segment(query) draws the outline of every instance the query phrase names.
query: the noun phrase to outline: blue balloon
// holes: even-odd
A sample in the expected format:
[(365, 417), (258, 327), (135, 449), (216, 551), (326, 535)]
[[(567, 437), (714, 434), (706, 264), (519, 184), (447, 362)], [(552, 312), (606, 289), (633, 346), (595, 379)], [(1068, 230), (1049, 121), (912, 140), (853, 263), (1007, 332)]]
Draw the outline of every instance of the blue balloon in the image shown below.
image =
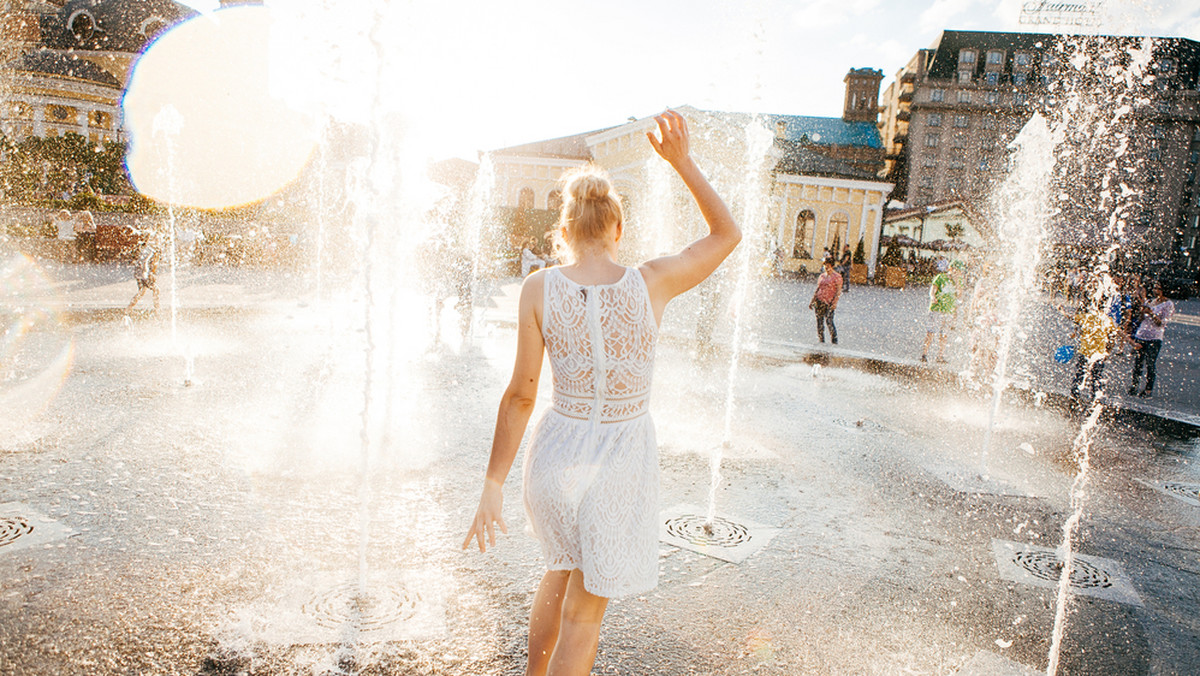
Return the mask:
[(1056, 362), (1063, 364), (1070, 362), (1076, 356), (1076, 348), (1072, 345), (1061, 345), (1055, 352), (1054, 357)]

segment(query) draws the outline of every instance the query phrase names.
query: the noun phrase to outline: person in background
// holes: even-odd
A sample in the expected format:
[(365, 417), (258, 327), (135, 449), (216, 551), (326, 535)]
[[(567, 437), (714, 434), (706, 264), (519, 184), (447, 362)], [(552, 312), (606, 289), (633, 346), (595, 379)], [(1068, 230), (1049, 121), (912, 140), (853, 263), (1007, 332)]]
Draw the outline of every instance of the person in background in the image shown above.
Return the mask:
[(131, 311), (148, 289), (152, 292), (154, 311), (158, 312), (160, 308), (160, 297), (156, 282), (156, 277), (159, 260), (159, 248), (155, 243), (154, 238), (147, 236), (142, 241), (134, 272), (137, 285), (137, 292), (127, 307), (127, 311)]
[(838, 343), (837, 331), (834, 322), (834, 314), (841, 294), (842, 284), (842, 279), (835, 269), (833, 259), (827, 256), (823, 263), (824, 270), (818, 279), (816, 288), (810, 303), (809, 307), (815, 311), (816, 317), (818, 338), (821, 343), (825, 343), (825, 323), (829, 327), (832, 345)]
[(927, 331), (920, 362), (928, 362), (928, 353), (936, 334), (939, 340), (938, 354), (935, 360), (939, 363), (945, 363), (945, 348), (947, 336), (953, 325), (958, 307), (958, 293), (965, 265), (957, 260), (950, 265), (944, 257), (940, 257), (936, 263), (937, 274), (932, 279), (929, 291), (930, 302), (927, 320)]
[(71, 215), (70, 211), (66, 209), (62, 209), (57, 214), (53, 220), (53, 225), (55, 232), (55, 238), (62, 240), (71, 240), (75, 239), (75, 222)]
[(1076, 326), (1071, 338), (1078, 338), (1079, 344), (1075, 361), (1075, 372), (1070, 393), (1072, 399), (1079, 400), (1085, 384), (1089, 386), (1092, 400), (1096, 399), (1104, 383), (1104, 370), (1108, 356), (1112, 351), (1114, 340), (1119, 334), (1117, 324), (1109, 314), (1101, 311), (1101, 295), (1096, 291), (1083, 300), (1083, 306), (1072, 318)]
[[(1129, 394), (1144, 397), (1151, 397), (1156, 379), (1156, 364), (1162, 345), (1166, 325), (1175, 313), (1174, 303), (1165, 297), (1161, 283), (1156, 280), (1150, 286), (1153, 297), (1143, 305), (1143, 316), (1133, 337), (1135, 357)], [(1137, 390), (1143, 369), (1145, 373), (1145, 384), (1143, 389)]]
[(853, 261), (853, 256), (848, 244), (844, 246), (836, 271), (842, 276), (842, 292), (848, 291), (849, 285), (849, 274)]
[(77, 250), (81, 261), (94, 262), (96, 255), (96, 234), (97, 226), (91, 211), (83, 210), (76, 215), (74, 227)]

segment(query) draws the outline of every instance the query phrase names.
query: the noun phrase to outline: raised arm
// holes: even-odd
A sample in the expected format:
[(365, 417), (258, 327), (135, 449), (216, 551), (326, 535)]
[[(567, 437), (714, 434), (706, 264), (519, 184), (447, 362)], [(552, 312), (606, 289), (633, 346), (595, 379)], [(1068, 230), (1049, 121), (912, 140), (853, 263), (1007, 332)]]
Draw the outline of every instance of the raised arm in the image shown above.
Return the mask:
[(680, 253), (647, 261), (641, 268), (649, 290), (656, 317), (661, 319), (663, 309), (671, 299), (697, 285), (711, 274), (739, 243), (742, 235), (728, 208), (696, 164), (690, 154), (690, 137), (685, 119), (677, 112), (669, 110), (655, 117), (661, 140), (651, 131), (646, 134), (653, 148), (678, 174), (694, 198), (709, 229), (709, 234), (689, 245)]
[(462, 546), (465, 550), (473, 539), (477, 539), (480, 552), (496, 543), (495, 527), (507, 534), (507, 528), (502, 516), (503, 495), (502, 488), (513, 463), (535, 404), (543, 359), (544, 343), (540, 328), (541, 302), (545, 271), (539, 271), (528, 276), (522, 286), (519, 304), (519, 319), (517, 353), (512, 378), (503, 396), (499, 407), (491, 452), (483, 489), (477, 511)]

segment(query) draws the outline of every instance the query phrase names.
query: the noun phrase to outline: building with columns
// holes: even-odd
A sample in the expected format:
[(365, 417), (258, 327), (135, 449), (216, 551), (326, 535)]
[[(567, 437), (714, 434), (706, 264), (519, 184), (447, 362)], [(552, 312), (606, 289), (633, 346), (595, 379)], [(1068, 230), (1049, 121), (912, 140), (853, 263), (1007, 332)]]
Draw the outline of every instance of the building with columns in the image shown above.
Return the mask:
[[(873, 122), (868, 120), (716, 112), (680, 107), (693, 133), (693, 156), (725, 199), (748, 235), (746, 242), (764, 259), (771, 258), (782, 270), (818, 272), (824, 251), (836, 242), (854, 247), (862, 240), (870, 272), (874, 273), (884, 205), (893, 186), (876, 178), (874, 169), (882, 163), (882, 147)], [(509, 245), (516, 249), (532, 240), (543, 247), (561, 205), (560, 176), (573, 167), (593, 163), (607, 170), (623, 199), (629, 225), (623, 252), (631, 261), (678, 250), (705, 232), (703, 222), (678, 178), (645, 141), (645, 132), (656, 129), (653, 118), (645, 118), (594, 131), (492, 151), (487, 157), (494, 165), (496, 202), (509, 214)], [(861, 91), (847, 97), (848, 105), (861, 106)]]
[(170, 26), (196, 14), (192, 9), (171, 0), (31, 0), (9, 3), (0, 20), (4, 33), (0, 53), (4, 58), (0, 71), (0, 84), (6, 93), (0, 111), (0, 131), (16, 141), (28, 136), (48, 137), (73, 132), (93, 142), (125, 141), (121, 113), (121, 99), (131, 71), (138, 56), (155, 37)]

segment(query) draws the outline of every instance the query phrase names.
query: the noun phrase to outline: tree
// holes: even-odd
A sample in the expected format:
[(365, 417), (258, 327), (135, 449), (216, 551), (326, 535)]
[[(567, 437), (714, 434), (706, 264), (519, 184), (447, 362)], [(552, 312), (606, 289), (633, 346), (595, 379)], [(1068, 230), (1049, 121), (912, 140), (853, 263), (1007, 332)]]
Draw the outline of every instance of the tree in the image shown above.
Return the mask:
[(965, 233), (965, 227), (960, 223), (950, 223), (945, 226), (945, 231), (948, 237), (953, 241), (958, 241)]
[(853, 263), (858, 264), (863, 264), (866, 262), (865, 255), (865, 249), (864, 240), (860, 238), (858, 241), (853, 257)]

